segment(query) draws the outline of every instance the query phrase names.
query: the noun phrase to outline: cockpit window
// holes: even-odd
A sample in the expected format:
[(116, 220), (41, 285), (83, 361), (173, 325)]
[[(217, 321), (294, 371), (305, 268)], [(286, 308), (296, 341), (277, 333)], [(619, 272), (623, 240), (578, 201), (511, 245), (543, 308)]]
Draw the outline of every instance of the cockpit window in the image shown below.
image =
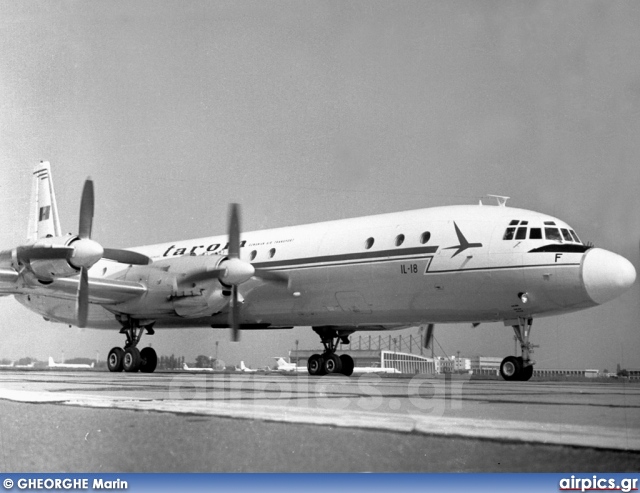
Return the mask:
[(562, 242), (562, 237), (559, 230), (556, 228), (545, 227), (545, 236), (547, 240), (557, 241)]
[(517, 225), (519, 222), (519, 220), (513, 220), (508, 224), (511, 226)]
[(516, 228), (512, 227), (509, 227), (505, 232), (504, 237), (503, 235), (503, 240), (512, 240), (514, 237), (514, 233), (515, 235)]
[(570, 233), (574, 239), (577, 243), (581, 243), (581, 241), (577, 235), (573, 230), (570, 230)]
[(527, 229), (527, 227), (519, 227), (517, 231), (515, 239), (518, 240), (522, 240), (526, 239)]
[(572, 242), (573, 240), (568, 230), (563, 228), (561, 229), (562, 235), (564, 240), (568, 242)]
[(541, 228), (531, 228), (530, 230), (530, 234), (529, 239), (542, 239), (542, 233)]

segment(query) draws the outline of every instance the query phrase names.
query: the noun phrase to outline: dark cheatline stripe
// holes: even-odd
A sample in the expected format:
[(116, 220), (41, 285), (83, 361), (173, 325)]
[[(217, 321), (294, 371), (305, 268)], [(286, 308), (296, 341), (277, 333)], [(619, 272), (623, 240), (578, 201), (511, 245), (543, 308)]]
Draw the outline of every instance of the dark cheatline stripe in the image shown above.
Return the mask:
[(253, 263), (254, 267), (259, 268), (292, 268), (309, 264), (309, 267), (317, 267), (321, 264), (353, 261), (353, 263), (374, 262), (380, 262), (398, 260), (403, 260), (408, 256), (413, 256), (435, 254), (439, 247), (437, 246), (431, 246), (427, 247), (421, 247), (409, 248), (400, 250), (396, 249), (392, 250), (359, 252), (347, 254), (320, 256), (269, 262)]

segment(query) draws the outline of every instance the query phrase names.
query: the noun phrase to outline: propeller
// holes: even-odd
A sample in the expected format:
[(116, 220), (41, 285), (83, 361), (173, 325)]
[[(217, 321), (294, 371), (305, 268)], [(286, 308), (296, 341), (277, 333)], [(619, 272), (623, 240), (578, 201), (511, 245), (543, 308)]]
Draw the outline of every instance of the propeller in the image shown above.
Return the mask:
[(240, 205), (236, 203), (231, 203), (229, 208), (228, 231), (228, 251), (227, 258), (220, 263), (216, 268), (193, 273), (181, 279), (181, 283), (187, 283), (218, 279), (225, 284), (231, 287), (231, 294), (228, 324), (232, 331), (231, 336), (233, 342), (238, 342), (240, 338), (240, 311), (241, 303), (239, 299), (238, 286), (255, 276), (261, 279), (280, 284), (288, 284), (289, 278), (285, 274), (273, 272), (255, 267), (250, 263), (240, 259)]
[(16, 252), (17, 257), (23, 264), (35, 260), (66, 260), (71, 265), (80, 271), (76, 302), (77, 325), (82, 328), (86, 326), (88, 317), (89, 293), (88, 270), (103, 257), (122, 263), (137, 265), (148, 265), (152, 260), (145, 255), (127, 250), (104, 248), (97, 242), (91, 239), (95, 204), (94, 185), (91, 178), (87, 178), (84, 185), (81, 198), (77, 239), (73, 240), (68, 246), (38, 245), (17, 247)]

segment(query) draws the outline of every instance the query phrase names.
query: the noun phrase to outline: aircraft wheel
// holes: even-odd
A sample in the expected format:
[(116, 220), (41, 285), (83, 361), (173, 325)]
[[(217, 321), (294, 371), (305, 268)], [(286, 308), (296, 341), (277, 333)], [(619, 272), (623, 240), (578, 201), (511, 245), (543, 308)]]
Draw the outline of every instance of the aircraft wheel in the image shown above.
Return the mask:
[(340, 355), (340, 359), (342, 367), (341, 373), (347, 376), (351, 376), (353, 374), (354, 366), (354, 362), (353, 358), (349, 355), (343, 354), (344, 355)]
[(149, 347), (144, 347), (140, 352), (141, 360), (140, 371), (144, 373), (152, 373), (156, 369), (157, 363), (157, 354), (153, 348)]
[(107, 366), (110, 372), (121, 372), (123, 369), (123, 364), (124, 350), (119, 347), (115, 347), (111, 349), (108, 355)]
[(322, 375), (323, 373), (323, 359), (321, 355), (317, 354), (313, 354), (308, 360), (307, 365), (308, 373), (313, 376)]
[(533, 374), (533, 372), (534, 368), (533, 365), (525, 366), (524, 366), (521, 373), (519, 381), (526, 381), (530, 380)]
[(334, 353), (324, 354), (324, 362), (323, 367), (326, 374), (340, 373), (342, 368), (341, 360), (339, 356)]
[(522, 364), (519, 359), (514, 356), (509, 356), (504, 358), (500, 366), (500, 374), (504, 380), (509, 381), (513, 381), (518, 380), (522, 372)]
[(124, 355), (122, 365), (125, 372), (136, 372), (140, 369), (141, 363), (141, 357), (140, 352), (137, 348), (133, 347), (129, 347), (124, 351)]

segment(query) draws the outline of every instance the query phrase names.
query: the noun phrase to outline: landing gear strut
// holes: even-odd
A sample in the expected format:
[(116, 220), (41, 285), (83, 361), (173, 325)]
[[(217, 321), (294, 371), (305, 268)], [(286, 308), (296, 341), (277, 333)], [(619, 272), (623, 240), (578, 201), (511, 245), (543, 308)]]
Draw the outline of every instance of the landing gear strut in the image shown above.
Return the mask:
[(503, 359), (500, 366), (500, 373), (503, 378), (508, 381), (529, 381), (533, 374), (533, 366), (535, 362), (531, 359), (531, 355), (535, 346), (529, 341), (529, 337), (531, 330), (533, 320), (530, 318), (519, 318), (519, 324), (512, 326), (517, 339), (520, 343), (522, 353), (522, 357), (510, 356)]
[(144, 326), (140, 325), (140, 321), (128, 318), (126, 319), (119, 319), (123, 326), (120, 332), (126, 334), (126, 342), (124, 348), (116, 347), (112, 348), (108, 356), (107, 365), (110, 372), (135, 372), (152, 373), (155, 369), (157, 365), (157, 355), (154, 349), (150, 347), (145, 347), (141, 351), (136, 348), (145, 330), (150, 335), (154, 334), (153, 323)]
[(308, 359), (307, 367), (309, 374), (315, 376), (319, 376), (329, 374), (343, 374), (347, 376), (352, 375), (354, 368), (354, 362), (351, 356), (344, 354), (339, 356), (334, 353), (340, 341), (346, 344), (350, 341), (348, 337), (353, 331), (339, 331), (332, 327), (313, 327), (313, 329), (320, 337), (325, 350), (322, 354), (314, 354)]

